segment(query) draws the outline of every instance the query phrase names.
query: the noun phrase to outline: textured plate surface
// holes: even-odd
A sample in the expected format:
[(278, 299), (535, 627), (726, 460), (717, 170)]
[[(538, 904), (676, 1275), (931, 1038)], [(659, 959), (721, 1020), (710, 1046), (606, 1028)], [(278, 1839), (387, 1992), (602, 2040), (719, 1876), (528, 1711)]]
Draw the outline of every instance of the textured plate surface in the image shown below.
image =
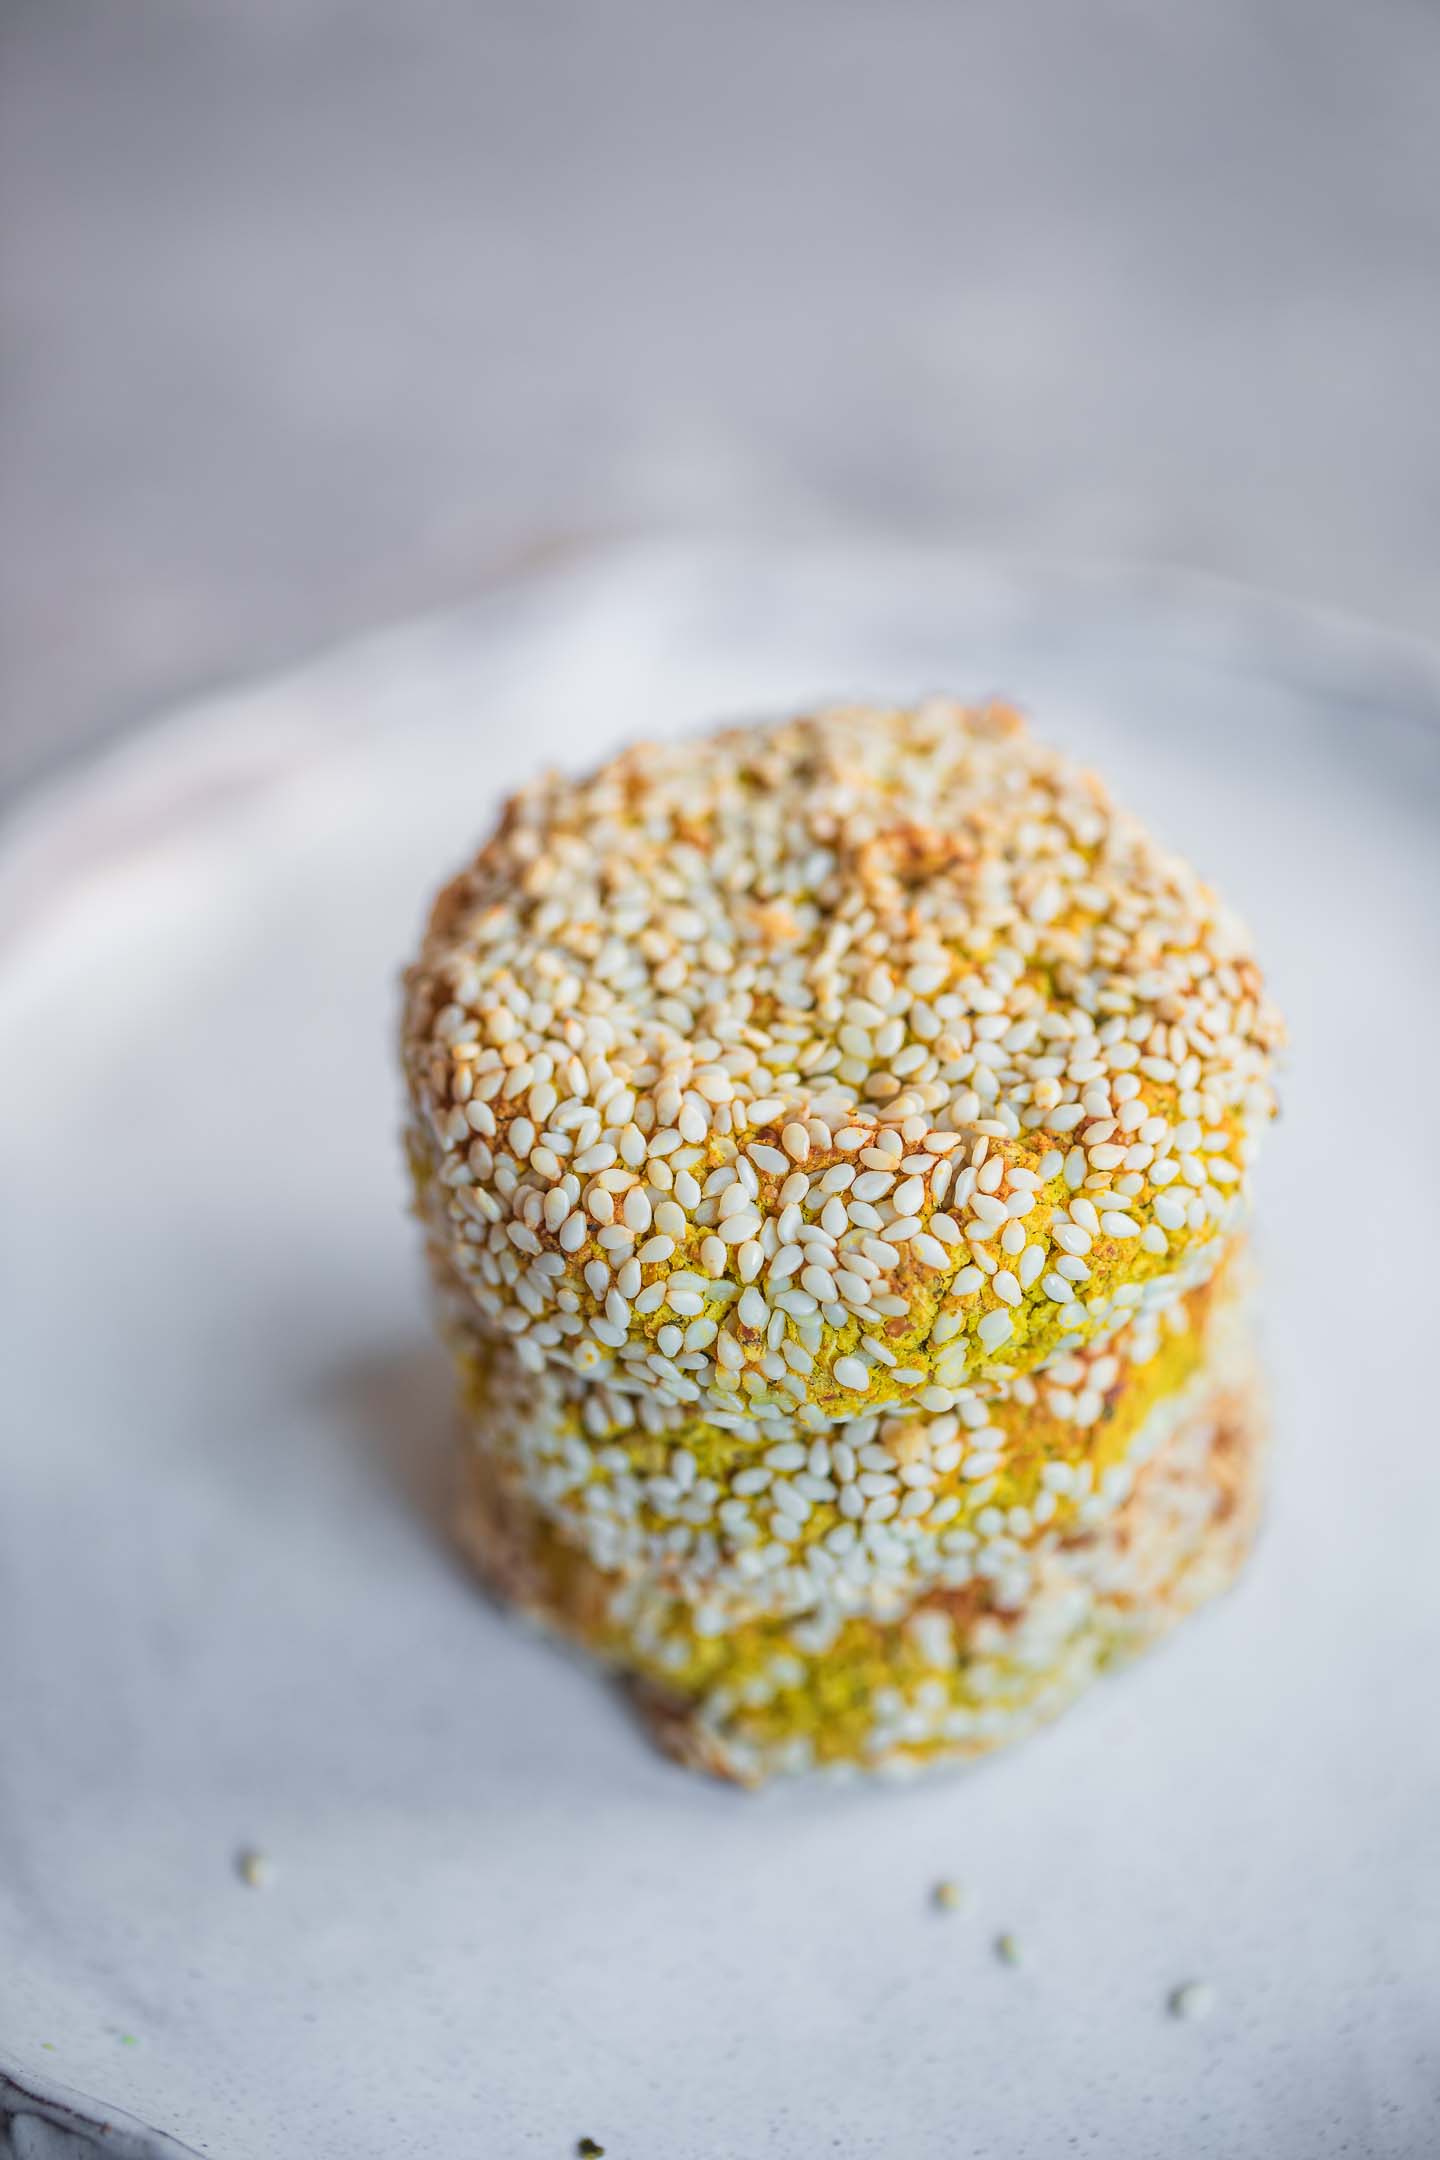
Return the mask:
[[(1432, 1699), (1440, 1652), (1433, 1235), (1440, 1203), (1432, 1092), (1440, 1065), (1440, 690), (1423, 655), (1236, 594), (1096, 575), (984, 570), (932, 556), (643, 552), (578, 567), (181, 718), (27, 810), (0, 861), (0, 1132), (7, 1443), (0, 1494), (0, 2047), (28, 2092), (59, 2078), (221, 2160), (567, 2154), (588, 2133), (620, 2160), (849, 2155), (1402, 2156), (1427, 2150), (1440, 2084), (1440, 1729)], [(543, 759), (586, 763), (625, 736), (852, 691), (903, 692), (1013, 690), (1046, 735), (1087, 755), (1248, 914), (1294, 1033), (1285, 1110), (1260, 1174), (1278, 1482), (1268, 1539), (1237, 1594), (1027, 1748), (970, 1774), (900, 1789), (797, 1787), (752, 1799), (687, 1778), (653, 1756), (605, 1687), (486, 1608), (443, 1543), (447, 1375), (428, 1341), (394, 1143), (393, 986), (430, 886), (475, 837), (499, 788)], [(1169, 2020), (1167, 1992), (1198, 1976), (1218, 1991), (1208, 2023)], [(941, 1876), (970, 1886), (967, 1911), (938, 1916), (927, 1895)], [(233, 1860), (247, 1846), (270, 1856), (270, 1887), (243, 1885)], [(1023, 1943), (1016, 1971), (991, 1954), (1001, 1930)]]

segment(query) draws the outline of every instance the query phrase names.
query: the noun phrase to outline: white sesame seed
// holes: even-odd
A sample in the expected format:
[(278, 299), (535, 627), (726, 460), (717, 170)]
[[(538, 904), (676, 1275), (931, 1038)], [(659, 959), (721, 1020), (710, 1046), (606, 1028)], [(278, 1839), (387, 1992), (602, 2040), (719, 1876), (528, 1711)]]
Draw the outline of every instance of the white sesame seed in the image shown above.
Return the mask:
[(868, 1303), (871, 1293), (870, 1282), (862, 1275), (850, 1269), (837, 1268), (834, 1278), (835, 1290), (845, 1303), (852, 1305)]
[(1013, 1325), (1008, 1312), (992, 1311), (983, 1316), (978, 1323), (976, 1333), (984, 1348), (992, 1351), (1009, 1339), (1013, 1331)]
[(638, 1235), (651, 1227), (652, 1217), (651, 1203), (642, 1187), (634, 1186), (626, 1193), (622, 1206), (622, 1213), (625, 1224)]
[(820, 1225), (833, 1239), (842, 1236), (849, 1226), (849, 1219), (843, 1200), (833, 1195), (826, 1203), (820, 1217)]

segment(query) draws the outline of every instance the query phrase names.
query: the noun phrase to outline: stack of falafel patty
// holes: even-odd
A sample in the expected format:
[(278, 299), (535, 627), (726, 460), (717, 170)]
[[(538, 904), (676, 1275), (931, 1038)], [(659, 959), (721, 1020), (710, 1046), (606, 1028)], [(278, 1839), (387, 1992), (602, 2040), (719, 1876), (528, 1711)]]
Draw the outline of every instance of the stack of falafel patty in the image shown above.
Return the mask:
[(1260, 1431), (1245, 1319), (1243, 1235), (1251, 1160), (1274, 1107), (1270, 1073), (1280, 1034), (1243, 931), (1200, 880), (1112, 804), (1097, 780), (1034, 743), (1014, 711), (934, 700), (911, 710), (847, 706), (781, 724), (628, 751), (582, 782), (549, 775), (509, 801), (494, 837), (437, 899), (404, 1007), (409, 1153), (443, 1330), (458, 1369), (464, 1424), (462, 1534), (501, 1594), (628, 1677), (663, 1743), (685, 1761), (746, 1783), (810, 1767), (906, 1770), (1015, 1739), (1232, 1577), (1258, 1515)]

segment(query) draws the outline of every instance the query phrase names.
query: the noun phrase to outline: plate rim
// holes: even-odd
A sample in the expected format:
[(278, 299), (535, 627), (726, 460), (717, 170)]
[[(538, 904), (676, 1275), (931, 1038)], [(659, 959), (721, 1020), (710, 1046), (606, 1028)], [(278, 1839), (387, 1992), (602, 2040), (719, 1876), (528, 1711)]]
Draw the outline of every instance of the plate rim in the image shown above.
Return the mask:
[[(1220, 574), (1161, 563), (958, 548), (941, 542), (850, 535), (835, 539), (747, 546), (742, 538), (644, 537), (605, 541), (504, 572), (460, 605), (409, 615), (322, 645), (294, 664), (244, 677), (162, 708), (133, 728), (40, 772), (0, 809), (0, 972), (69, 889), (114, 875), (151, 838), (157, 819), (169, 832), (190, 813), (211, 814), (242, 796), (280, 783), (301, 768), (306, 740), (295, 727), (243, 741), (244, 723), (319, 686), (434, 654), (525, 594), (550, 602), (650, 578), (729, 566), (793, 576), (859, 571), (869, 563), (953, 578), (975, 597), (1095, 596), (1097, 603), (1254, 650), (1269, 673), (1343, 662), (1425, 728), (1440, 730), (1440, 644), (1338, 609)], [(124, 2111), (0, 2052), (0, 2126), (35, 2117), (108, 2160), (201, 2160), (196, 2148)], [(75, 856), (75, 824), (100, 853)], [(320, 737), (327, 755), (337, 738), (331, 731)]]

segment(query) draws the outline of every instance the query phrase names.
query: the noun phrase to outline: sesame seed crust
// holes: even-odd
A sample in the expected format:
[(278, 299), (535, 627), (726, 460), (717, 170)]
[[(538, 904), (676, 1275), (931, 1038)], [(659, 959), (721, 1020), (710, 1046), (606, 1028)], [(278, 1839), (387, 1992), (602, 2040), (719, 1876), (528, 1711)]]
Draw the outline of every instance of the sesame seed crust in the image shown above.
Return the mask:
[(1137, 1316), (1104, 1348), (1086, 1345), (1035, 1376), (1020, 1376), (991, 1391), (963, 1390), (954, 1410), (933, 1416), (894, 1409), (810, 1432), (794, 1423), (737, 1418), (723, 1426), (701, 1411), (644, 1404), (554, 1368), (530, 1375), (506, 1345), (461, 1320), (450, 1328), (469, 1445), (512, 1469), (540, 1510), (602, 1570), (644, 1573), (695, 1608), (697, 1627), (715, 1633), (758, 1615), (829, 1611), (895, 1615), (928, 1586), (984, 1582), (1001, 1610), (1023, 1606), (1045, 1557), (1065, 1537), (1104, 1522), (1126, 1503), (1142, 1465), (1164, 1446), (1223, 1372), (1249, 1359), (1242, 1265), (1237, 1254), (1219, 1276), (1160, 1315)]
[(1077, 1533), (1050, 1553), (1022, 1610), (999, 1610), (986, 1583), (929, 1590), (898, 1618), (826, 1615), (760, 1620), (716, 1637), (696, 1629), (692, 1610), (645, 1579), (604, 1572), (574, 1548), (492, 1456), (467, 1456), (461, 1533), (472, 1556), (499, 1595), (627, 1676), (660, 1744), (689, 1765), (751, 1786), (777, 1775), (816, 1770), (845, 1776), (861, 1769), (902, 1776), (941, 1762), (975, 1756), (1023, 1737), (1070, 1704), (1106, 1666), (1144, 1650), (1195, 1607), (1228, 1587), (1249, 1549), (1259, 1517), (1263, 1423), (1253, 1391), (1216, 1389), (1141, 1473), (1130, 1499), (1109, 1522)]
[(1273, 1106), (1270, 1071), (1280, 1032), (1243, 933), (1196, 876), (1111, 805), (1099, 783), (1032, 741), (1013, 710), (933, 701), (911, 710), (846, 706), (783, 724), (630, 751), (582, 782), (547, 776), (511, 800), (492, 839), (440, 896), (407, 987), (403, 1041), (410, 1160), (427, 1233), (483, 1325), (505, 1335), (528, 1370), (559, 1363), (612, 1389), (718, 1413), (823, 1426), (896, 1404), (944, 1415), (964, 1390), (1033, 1371), (1207, 1276), (1245, 1213), (1249, 1165)]

